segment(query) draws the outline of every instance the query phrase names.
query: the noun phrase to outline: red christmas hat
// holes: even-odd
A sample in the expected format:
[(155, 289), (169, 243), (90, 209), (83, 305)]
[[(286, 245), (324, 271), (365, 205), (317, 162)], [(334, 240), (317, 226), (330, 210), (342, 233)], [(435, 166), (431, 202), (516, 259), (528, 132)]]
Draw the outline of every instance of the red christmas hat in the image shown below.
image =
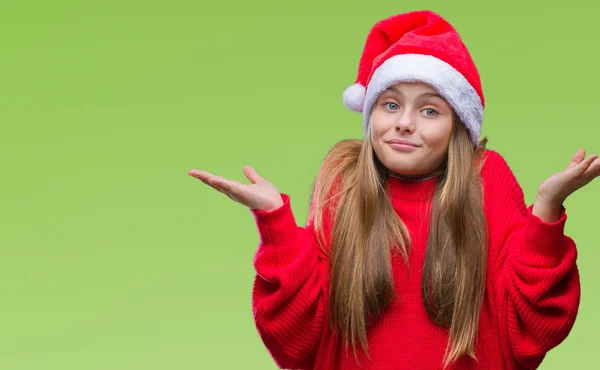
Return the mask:
[(467, 49), (456, 30), (438, 14), (428, 10), (423, 10), (396, 15), (377, 22), (370, 31), (361, 57), (356, 81), (343, 92), (343, 99), (345, 106), (354, 111), (363, 113), (363, 129), (366, 136), (372, 106), (379, 95), (389, 87), (399, 82), (412, 82), (421, 81), (432, 85), (438, 92), (450, 104), (467, 128), (474, 146), (478, 144), (482, 126), (484, 106), (485, 102), (478, 71)]

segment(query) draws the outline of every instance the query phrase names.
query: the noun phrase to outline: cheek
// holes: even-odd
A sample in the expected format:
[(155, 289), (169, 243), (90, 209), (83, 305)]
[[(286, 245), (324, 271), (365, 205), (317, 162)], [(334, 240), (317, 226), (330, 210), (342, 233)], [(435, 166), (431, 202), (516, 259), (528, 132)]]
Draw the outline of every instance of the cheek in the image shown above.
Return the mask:
[(386, 132), (387, 128), (386, 127), (386, 123), (380, 119), (376, 118), (378, 117), (373, 117), (372, 121), (370, 123), (371, 136), (372, 136), (374, 142), (377, 142), (383, 137)]
[(431, 127), (433, 129), (422, 132), (422, 136), (423, 140), (431, 150), (439, 150), (441, 151), (446, 149), (450, 139), (451, 131), (451, 127), (443, 127), (441, 130), (440, 127), (435, 128)]

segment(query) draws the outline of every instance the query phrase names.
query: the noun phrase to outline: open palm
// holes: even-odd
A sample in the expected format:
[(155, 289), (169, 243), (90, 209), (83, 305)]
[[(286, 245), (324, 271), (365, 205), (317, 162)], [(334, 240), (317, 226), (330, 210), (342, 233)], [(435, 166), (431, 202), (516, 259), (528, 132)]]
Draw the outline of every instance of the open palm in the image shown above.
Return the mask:
[(600, 160), (596, 154), (592, 154), (585, 158), (585, 149), (578, 149), (566, 169), (552, 175), (541, 184), (538, 190), (538, 196), (543, 199), (553, 204), (559, 205), (563, 203), (569, 195), (591, 182), (594, 179), (600, 176)]
[(281, 195), (276, 186), (263, 178), (250, 166), (244, 166), (243, 171), (245, 175), (251, 182), (251, 184), (244, 184), (236, 180), (230, 180), (207, 172), (202, 170), (193, 169), (187, 172), (191, 176), (197, 178), (214, 189), (226, 195), (231, 199), (253, 210), (261, 210), (270, 211), (279, 208), (283, 203)]

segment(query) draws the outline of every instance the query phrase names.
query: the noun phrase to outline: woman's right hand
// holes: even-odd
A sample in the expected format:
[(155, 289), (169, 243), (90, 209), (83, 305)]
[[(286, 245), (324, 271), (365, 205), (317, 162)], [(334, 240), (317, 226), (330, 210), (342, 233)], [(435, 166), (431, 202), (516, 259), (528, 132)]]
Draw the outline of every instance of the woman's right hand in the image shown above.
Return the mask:
[(283, 202), (281, 195), (275, 186), (263, 178), (250, 166), (244, 166), (243, 171), (245, 175), (253, 184), (244, 184), (236, 180), (230, 180), (201, 170), (193, 169), (187, 172), (189, 175), (198, 179), (237, 202), (248, 207), (252, 210), (272, 211), (282, 206)]

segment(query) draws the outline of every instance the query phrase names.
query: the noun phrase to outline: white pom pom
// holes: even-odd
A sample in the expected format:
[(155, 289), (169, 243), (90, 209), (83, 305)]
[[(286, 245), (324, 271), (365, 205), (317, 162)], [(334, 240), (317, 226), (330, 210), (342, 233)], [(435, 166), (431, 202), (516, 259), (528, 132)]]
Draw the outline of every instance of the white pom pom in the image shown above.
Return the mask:
[(364, 86), (358, 83), (355, 83), (347, 88), (343, 93), (343, 102), (346, 107), (353, 111), (358, 112), (362, 112), (365, 96), (365, 92), (366, 90)]

